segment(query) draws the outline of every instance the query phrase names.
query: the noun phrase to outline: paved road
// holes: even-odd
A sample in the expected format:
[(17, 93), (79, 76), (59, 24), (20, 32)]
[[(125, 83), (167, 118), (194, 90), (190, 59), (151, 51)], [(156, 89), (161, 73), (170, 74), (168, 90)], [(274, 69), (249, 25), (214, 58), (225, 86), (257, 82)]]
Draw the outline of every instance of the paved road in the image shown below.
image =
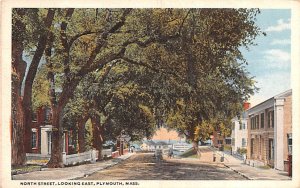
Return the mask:
[(231, 170), (225, 167), (221, 164), (212, 164), (202, 163), (197, 159), (168, 159), (164, 158), (164, 160), (160, 161), (153, 157), (153, 154), (139, 153), (120, 163), (114, 166), (107, 169), (102, 170), (91, 175), (87, 177), (83, 178), (83, 180), (245, 180), (245, 178)]

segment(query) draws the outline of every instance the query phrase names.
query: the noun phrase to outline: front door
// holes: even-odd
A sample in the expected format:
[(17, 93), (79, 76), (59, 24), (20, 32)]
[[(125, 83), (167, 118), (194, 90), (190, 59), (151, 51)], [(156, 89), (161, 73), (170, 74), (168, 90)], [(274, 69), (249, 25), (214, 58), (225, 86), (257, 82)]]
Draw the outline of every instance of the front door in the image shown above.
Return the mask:
[(272, 167), (274, 164), (274, 143), (273, 139), (269, 139), (269, 163)]
[(48, 133), (47, 131), (47, 139), (48, 143), (47, 141), (48, 149), (48, 154), (51, 154), (52, 146), (52, 138), (51, 133), (53, 133), (49, 131)]
[(255, 139), (251, 138), (251, 142), (250, 145), (251, 143), (250, 147), (251, 146), (250, 150), (251, 158), (253, 157), (254, 151), (254, 140)]

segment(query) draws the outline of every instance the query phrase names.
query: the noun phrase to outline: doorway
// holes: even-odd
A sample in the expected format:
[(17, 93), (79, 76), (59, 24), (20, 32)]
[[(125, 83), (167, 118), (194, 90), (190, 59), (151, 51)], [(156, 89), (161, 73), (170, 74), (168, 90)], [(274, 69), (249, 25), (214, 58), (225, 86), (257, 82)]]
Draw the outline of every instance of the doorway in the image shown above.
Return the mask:
[(47, 141), (48, 149), (48, 153), (50, 156), (52, 149), (52, 134), (50, 133), (53, 133), (49, 131), (48, 133), (47, 131)]

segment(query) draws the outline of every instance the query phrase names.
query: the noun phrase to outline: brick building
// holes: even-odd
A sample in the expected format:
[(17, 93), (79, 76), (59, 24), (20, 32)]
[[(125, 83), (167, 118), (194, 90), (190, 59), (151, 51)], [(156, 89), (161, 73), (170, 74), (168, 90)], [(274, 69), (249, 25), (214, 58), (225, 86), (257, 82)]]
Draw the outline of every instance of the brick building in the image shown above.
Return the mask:
[(213, 134), (211, 136), (212, 145), (215, 147), (221, 147), (222, 145), (225, 146), (229, 146), (227, 147), (231, 146), (231, 139), (230, 135), (226, 136), (223, 135), (222, 132), (218, 131), (213, 131)]
[[(42, 107), (38, 109), (36, 113), (33, 113), (31, 131), (31, 150), (26, 152), (29, 153), (33, 153), (45, 155), (50, 155), (51, 153), (52, 141), (51, 131), (52, 133), (52, 115), (51, 108), (47, 107)], [(63, 152), (69, 153), (70, 151), (74, 150), (73, 139), (73, 135), (72, 131), (69, 131), (65, 130), (64, 133), (64, 143)]]
[(268, 165), (276, 169), (281, 170), (287, 170), (285, 166), (288, 156), (292, 151), (292, 90), (288, 90), (265, 101), (251, 108), (247, 111), (248, 115), (248, 137), (247, 158), (247, 162), (251, 163), (255, 166), (264, 165)]

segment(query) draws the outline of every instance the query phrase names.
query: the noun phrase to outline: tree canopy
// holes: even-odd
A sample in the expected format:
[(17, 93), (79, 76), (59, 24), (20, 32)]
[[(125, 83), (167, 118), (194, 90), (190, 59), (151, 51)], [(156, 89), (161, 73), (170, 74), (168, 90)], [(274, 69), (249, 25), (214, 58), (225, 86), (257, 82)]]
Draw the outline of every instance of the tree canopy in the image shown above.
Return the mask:
[[(259, 9), (80, 9), (68, 8), (66, 9), (32, 9), (23, 13), (27, 16), (19, 17), (17, 11), (13, 12), (13, 24), (19, 20), (28, 25), (25, 32), (13, 35), (13, 40), (21, 39), (25, 46), (23, 52), (35, 50), (26, 80), (24, 102), (27, 112), (31, 112), (32, 107), (31, 98), (34, 106), (49, 104), (53, 111), (53, 150), (50, 163), (54, 167), (63, 160), (60, 155), (61, 149), (63, 122), (78, 121), (87, 114), (100, 119), (92, 119), (92, 123), (99, 122), (107, 130), (105, 136), (109, 138), (116, 137), (117, 133), (124, 130), (138, 139), (144, 136), (150, 137), (153, 132), (155, 123), (165, 121), (168, 126), (176, 129), (192, 141), (205, 140), (213, 129), (227, 128), (229, 120), (241, 110), (243, 104), (256, 89), (254, 81), (245, 68), (247, 63), (240, 51), (240, 47), (249, 47), (253, 42), (256, 36), (262, 33), (255, 23)], [(37, 69), (43, 55), (45, 59), (45, 63)], [(41, 91), (47, 92), (49, 97), (42, 95)], [(32, 83), (34, 87), (32, 94)]]

